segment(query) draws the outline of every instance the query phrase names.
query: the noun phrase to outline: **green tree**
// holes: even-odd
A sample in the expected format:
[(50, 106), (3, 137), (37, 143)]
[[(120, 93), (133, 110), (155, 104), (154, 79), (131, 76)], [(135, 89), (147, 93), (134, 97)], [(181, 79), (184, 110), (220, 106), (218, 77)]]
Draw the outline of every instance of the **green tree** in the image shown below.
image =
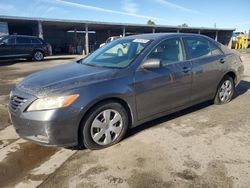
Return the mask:
[(186, 23), (184, 23), (178, 26), (182, 27), (188, 27), (188, 24)]
[(154, 21), (150, 20), (148, 20), (147, 23), (147, 25), (156, 25)]

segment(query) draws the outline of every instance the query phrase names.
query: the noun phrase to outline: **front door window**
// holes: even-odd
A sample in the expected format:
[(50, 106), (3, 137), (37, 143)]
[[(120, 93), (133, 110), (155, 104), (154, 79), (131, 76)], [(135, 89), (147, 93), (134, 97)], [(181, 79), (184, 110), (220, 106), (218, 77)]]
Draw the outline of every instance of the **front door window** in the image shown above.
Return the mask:
[(155, 48), (148, 56), (147, 58), (149, 59), (154, 58), (160, 59), (162, 64), (165, 65), (173, 63), (182, 61), (184, 60), (183, 51), (180, 39), (176, 38), (172, 38), (174, 39), (168, 39), (162, 42), (158, 45)]

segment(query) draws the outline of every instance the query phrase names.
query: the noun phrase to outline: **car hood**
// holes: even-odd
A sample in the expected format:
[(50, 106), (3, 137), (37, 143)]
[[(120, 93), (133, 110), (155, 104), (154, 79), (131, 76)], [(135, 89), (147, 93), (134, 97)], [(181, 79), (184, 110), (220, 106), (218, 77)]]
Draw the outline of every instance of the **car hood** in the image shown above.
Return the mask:
[(75, 63), (71, 63), (59, 66), (43, 71), (32, 74), (26, 78), (17, 85), (17, 89), (21, 90), (28, 93), (38, 96), (44, 96), (48, 95), (52, 93), (68, 90), (95, 83), (98, 82), (104, 81), (109, 79), (114, 78), (119, 70), (115, 69), (96, 67), (85, 65), (74, 62)]

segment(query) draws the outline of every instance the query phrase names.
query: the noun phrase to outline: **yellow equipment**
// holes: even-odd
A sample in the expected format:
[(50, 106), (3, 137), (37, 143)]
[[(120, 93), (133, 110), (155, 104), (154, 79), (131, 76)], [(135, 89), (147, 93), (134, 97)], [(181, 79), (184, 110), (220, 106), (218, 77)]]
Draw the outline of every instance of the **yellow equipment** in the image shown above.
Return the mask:
[(242, 35), (244, 34), (240, 34), (239, 36), (238, 34), (235, 45), (235, 49), (244, 49), (248, 48), (249, 42), (249, 36), (248, 34)]

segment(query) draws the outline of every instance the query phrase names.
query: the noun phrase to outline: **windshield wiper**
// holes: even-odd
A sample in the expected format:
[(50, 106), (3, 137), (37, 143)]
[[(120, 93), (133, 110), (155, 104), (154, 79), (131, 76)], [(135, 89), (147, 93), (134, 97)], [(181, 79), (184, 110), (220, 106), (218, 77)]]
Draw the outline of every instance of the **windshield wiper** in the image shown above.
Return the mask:
[(81, 64), (94, 67), (102, 67), (95, 64), (85, 63), (81, 63)]

